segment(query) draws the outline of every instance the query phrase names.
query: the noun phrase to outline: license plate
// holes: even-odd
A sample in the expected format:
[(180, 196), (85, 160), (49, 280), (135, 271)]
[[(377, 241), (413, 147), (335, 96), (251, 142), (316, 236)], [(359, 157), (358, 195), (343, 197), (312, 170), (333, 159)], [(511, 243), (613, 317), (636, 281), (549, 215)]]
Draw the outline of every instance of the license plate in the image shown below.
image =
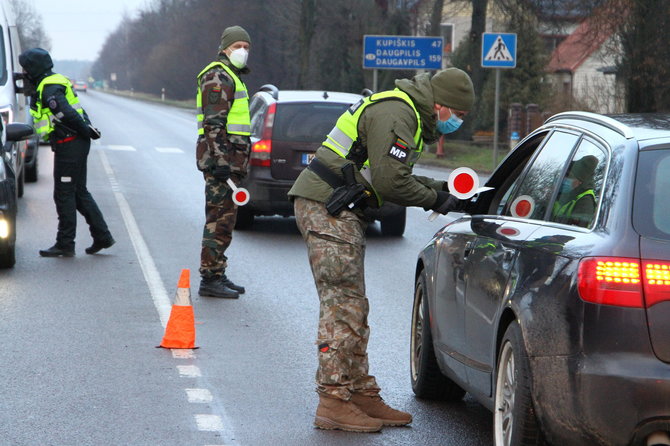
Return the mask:
[(314, 157), (316, 155), (313, 153), (303, 153), (301, 156), (303, 166), (304, 165), (308, 165)]

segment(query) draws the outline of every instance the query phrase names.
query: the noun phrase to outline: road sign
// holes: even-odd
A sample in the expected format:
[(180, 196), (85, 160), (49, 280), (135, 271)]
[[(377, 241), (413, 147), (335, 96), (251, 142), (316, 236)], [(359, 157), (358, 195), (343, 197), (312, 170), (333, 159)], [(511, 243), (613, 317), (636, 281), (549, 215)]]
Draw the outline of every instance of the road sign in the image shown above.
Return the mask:
[(482, 43), (481, 66), (487, 68), (515, 68), (516, 64), (516, 49), (517, 35), (513, 33), (483, 33)]
[(443, 37), (392, 36), (364, 35), (363, 68), (372, 69), (442, 69)]

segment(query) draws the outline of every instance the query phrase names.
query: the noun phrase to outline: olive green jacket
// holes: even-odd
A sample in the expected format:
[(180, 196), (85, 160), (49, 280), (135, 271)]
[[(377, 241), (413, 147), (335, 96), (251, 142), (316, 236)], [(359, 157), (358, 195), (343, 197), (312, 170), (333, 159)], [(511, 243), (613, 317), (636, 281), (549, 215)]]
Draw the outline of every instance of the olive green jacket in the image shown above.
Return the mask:
[[(372, 184), (368, 183), (360, 173), (356, 173), (357, 181), (370, 190), (374, 189), (383, 199), (404, 206), (418, 206), (429, 208), (435, 203), (437, 196), (436, 190), (446, 190), (445, 182), (412, 174), (412, 167), (405, 162), (399, 161), (389, 153), (399, 138), (407, 144), (410, 149), (414, 149), (414, 137), (417, 127), (416, 115), (410, 106), (401, 100), (384, 100), (366, 107), (358, 123), (359, 140), (367, 148), (371, 174)], [(415, 76), (412, 80), (404, 79), (396, 81), (396, 86), (410, 96), (421, 118), (423, 140), (430, 143), (437, 139), (434, 103), (429, 72)], [(302, 197), (321, 202), (326, 202), (332, 193), (332, 188), (315, 173), (309, 169), (304, 169), (288, 193), (290, 198)], [(321, 146), (316, 153), (316, 157), (334, 172), (341, 176), (341, 167), (349, 162), (327, 147)], [(368, 200), (368, 205), (376, 207), (378, 202), (373, 197)]]

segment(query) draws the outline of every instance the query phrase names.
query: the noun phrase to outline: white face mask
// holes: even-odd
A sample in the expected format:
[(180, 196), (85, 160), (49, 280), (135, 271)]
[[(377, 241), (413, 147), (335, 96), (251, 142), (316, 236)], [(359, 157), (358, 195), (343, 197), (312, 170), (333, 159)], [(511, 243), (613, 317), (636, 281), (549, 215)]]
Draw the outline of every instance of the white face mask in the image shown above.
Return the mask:
[(236, 68), (240, 69), (246, 66), (246, 64), (248, 57), (248, 51), (243, 48), (239, 48), (234, 50), (230, 53), (229, 58), (231, 62)]

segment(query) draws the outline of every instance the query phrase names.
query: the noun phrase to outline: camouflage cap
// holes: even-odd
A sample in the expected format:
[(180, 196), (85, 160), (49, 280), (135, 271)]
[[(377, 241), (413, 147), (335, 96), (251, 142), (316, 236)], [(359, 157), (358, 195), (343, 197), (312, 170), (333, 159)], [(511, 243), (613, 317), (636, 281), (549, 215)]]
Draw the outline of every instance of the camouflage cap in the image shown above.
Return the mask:
[(243, 41), (251, 43), (250, 37), (248, 33), (240, 26), (232, 26), (225, 29), (222, 34), (221, 39), (221, 43), (219, 47), (219, 52), (222, 52), (232, 44), (238, 41)]

